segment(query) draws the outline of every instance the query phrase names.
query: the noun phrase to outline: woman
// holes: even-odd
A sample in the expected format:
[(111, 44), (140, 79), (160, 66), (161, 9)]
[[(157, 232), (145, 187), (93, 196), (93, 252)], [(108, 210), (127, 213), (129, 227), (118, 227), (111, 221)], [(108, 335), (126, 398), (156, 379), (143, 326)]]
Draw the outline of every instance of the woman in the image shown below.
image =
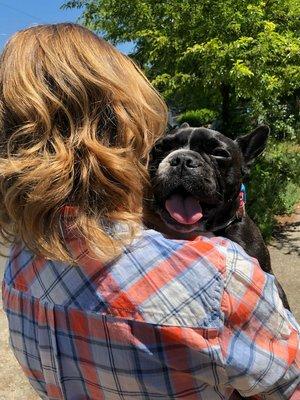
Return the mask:
[(166, 123), (166, 106), (135, 64), (107, 43), (83, 27), (73, 24), (36, 26), (18, 33), (10, 40), (2, 55), (0, 67), (1, 142), (0, 177), (1, 206), (0, 221), (2, 236), (13, 243), (3, 283), (4, 307), (8, 317), (11, 343), (15, 355), (34, 388), (43, 399), (227, 399), (236, 388), (244, 396), (260, 395), (267, 399), (299, 399), (299, 334), (296, 322), (283, 308), (272, 278), (262, 272), (255, 260), (250, 258), (235, 244), (222, 238), (198, 238), (193, 241), (171, 240), (154, 231), (143, 228), (141, 222), (143, 189), (148, 185), (146, 167), (150, 148), (164, 131)]

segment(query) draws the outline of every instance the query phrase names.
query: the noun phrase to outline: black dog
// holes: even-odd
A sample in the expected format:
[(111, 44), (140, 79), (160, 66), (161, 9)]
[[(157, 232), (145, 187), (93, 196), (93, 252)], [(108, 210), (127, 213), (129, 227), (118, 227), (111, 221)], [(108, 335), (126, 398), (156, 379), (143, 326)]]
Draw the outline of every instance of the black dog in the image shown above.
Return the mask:
[[(241, 184), (248, 174), (250, 165), (254, 160), (265, 148), (270, 129), (266, 126), (260, 126), (248, 135), (242, 136), (234, 141), (216, 131), (205, 128), (191, 128), (188, 124), (184, 124), (170, 132), (156, 144), (151, 154), (150, 166), (149, 170), (153, 192), (152, 203), (148, 205), (154, 214), (159, 215), (160, 219), (155, 223), (151, 215), (152, 226), (175, 238), (190, 239), (204, 232), (211, 232), (217, 236), (223, 236), (241, 245), (249, 255), (256, 258), (265, 272), (272, 273), (269, 253), (258, 228), (240, 206), (240, 192)], [(287, 298), (280, 284), (276, 281), (280, 296), (285, 307), (289, 309)]]

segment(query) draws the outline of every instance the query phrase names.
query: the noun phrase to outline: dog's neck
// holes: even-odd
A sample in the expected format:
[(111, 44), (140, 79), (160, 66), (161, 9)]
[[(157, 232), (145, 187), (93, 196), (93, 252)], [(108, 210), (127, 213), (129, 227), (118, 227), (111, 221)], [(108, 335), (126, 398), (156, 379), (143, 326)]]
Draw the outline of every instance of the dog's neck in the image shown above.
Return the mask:
[[(233, 196), (233, 198), (228, 201), (225, 207), (222, 208), (222, 212), (216, 214), (216, 218), (212, 222), (210, 226), (208, 226), (209, 230), (216, 233), (225, 229), (233, 223), (236, 222), (241, 221), (244, 216), (245, 216), (246, 212), (245, 210), (246, 196), (245, 186), (242, 184), (238, 195)], [(223, 217), (226, 215), (226, 218)]]

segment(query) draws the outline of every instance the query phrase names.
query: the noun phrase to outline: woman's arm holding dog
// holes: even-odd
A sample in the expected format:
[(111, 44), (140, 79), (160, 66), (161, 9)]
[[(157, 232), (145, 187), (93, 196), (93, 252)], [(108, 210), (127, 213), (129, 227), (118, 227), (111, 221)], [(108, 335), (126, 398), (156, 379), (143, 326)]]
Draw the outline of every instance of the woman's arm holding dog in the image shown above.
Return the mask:
[(228, 249), (226, 278), (222, 306), (225, 316), (224, 330), (221, 336), (221, 343), (225, 367), (228, 377), (228, 384), (238, 390), (242, 396), (258, 396), (263, 395), (263, 399), (300, 399), (300, 351), (299, 340), (300, 330), (299, 326), (290, 312), (285, 310), (279, 297), (273, 276), (263, 272), (255, 259), (250, 258), (240, 247), (231, 241)]

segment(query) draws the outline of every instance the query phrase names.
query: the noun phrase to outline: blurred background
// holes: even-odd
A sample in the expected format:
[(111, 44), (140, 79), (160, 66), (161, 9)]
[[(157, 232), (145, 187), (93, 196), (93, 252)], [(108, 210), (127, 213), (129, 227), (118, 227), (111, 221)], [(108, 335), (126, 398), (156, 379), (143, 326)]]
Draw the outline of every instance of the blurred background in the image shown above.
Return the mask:
[[(248, 132), (263, 122), (271, 127), (271, 136), (267, 150), (253, 166), (247, 189), (247, 211), (259, 226), (265, 239), (269, 244), (274, 271), (286, 290), (294, 313), (300, 319), (299, 229), (300, 219), (300, 2), (296, 0), (164, 0), (157, 1), (149, 0), (50, 0), (46, 1), (30, 0), (0, 0), (0, 53), (9, 38), (15, 31), (38, 24), (72, 21), (83, 24), (108, 40), (136, 61), (167, 102), (170, 110), (170, 125), (187, 121), (192, 126), (209, 126), (233, 138)], [(35, 400), (36, 398), (12, 357), (8, 347), (6, 319), (0, 309), (0, 400), (13, 399)], [(3, 273), (5, 262), (3, 257), (0, 263), (0, 279)]]

